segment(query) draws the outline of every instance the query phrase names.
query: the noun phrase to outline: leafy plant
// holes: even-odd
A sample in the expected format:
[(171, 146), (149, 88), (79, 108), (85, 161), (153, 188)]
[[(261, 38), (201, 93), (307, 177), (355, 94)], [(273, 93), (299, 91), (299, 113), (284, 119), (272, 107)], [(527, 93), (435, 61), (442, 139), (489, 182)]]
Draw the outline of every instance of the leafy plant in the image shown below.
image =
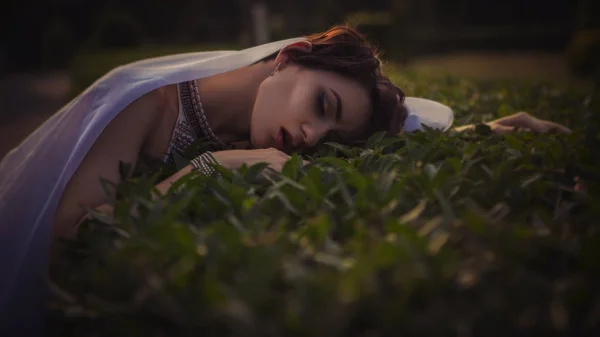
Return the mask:
[(361, 148), (326, 142), (310, 155), (310, 164), (303, 166), (295, 154), (280, 174), (265, 175), (263, 163), (230, 171), (221, 169), (222, 178), (210, 179), (194, 173), (180, 179), (165, 196), (151, 196), (160, 174), (137, 174), (119, 185), (114, 218), (98, 214), (80, 229), (77, 240), (69, 243), (68, 254), (52, 275), (53, 300), (49, 308), (50, 330), (61, 336), (419, 336), (435, 336), (596, 335), (600, 326), (600, 255), (598, 167), (598, 104), (591, 92), (549, 84), (490, 81), (477, 83), (454, 78), (413, 80), (396, 76), (396, 81), (405, 81), (412, 95), (433, 98), (454, 107), (459, 122), (475, 122), (513, 112), (516, 107), (575, 128), (572, 135), (521, 133), (494, 135), (483, 123), (474, 131), (461, 133), (432, 130), (389, 137), (377, 133)]

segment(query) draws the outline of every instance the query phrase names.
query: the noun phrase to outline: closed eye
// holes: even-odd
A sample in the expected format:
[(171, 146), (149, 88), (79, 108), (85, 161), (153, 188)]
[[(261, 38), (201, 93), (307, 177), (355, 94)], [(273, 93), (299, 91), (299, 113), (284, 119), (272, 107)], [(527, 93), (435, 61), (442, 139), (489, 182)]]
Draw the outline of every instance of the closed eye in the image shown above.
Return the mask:
[(325, 105), (326, 95), (324, 91), (320, 91), (317, 97), (317, 108), (321, 115), (322, 116), (324, 117), (326, 113), (326, 110)]

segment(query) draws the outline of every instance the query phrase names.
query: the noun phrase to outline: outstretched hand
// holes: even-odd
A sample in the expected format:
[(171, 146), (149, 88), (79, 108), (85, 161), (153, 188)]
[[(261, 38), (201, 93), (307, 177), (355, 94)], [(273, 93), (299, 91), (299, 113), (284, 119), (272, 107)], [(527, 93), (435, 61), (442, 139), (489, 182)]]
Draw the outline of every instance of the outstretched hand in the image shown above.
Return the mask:
[(509, 133), (517, 129), (523, 129), (535, 132), (545, 133), (554, 131), (562, 133), (570, 134), (572, 131), (567, 127), (557, 123), (545, 120), (539, 119), (525, 112), (521, 112), (508, 116), (486, 123), (494, 132), (503, 134), (505, 133)]
[[(520, 112), (515, 114), (497, 119), (486, 123), (494, 133), (504, 134), (512, 132), (516, 130), (525, 130), (542, 133), (555, 131), (561, 133), (570, 134), (572, 131), (565, 126), (557, 123), (545, 120), (539, 119), (525, 112)], [(476, 125), (467, 125), (463, 126), (457, 127), (453, 129), (460, 132), (473, 129)]]

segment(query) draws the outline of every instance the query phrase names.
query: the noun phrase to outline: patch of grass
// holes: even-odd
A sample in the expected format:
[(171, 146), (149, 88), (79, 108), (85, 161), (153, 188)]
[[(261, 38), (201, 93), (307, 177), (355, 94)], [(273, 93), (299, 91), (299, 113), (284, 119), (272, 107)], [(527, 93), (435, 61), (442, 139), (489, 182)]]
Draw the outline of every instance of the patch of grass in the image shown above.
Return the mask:
[(599, 98), (586, 88), (571, 88), (555, 84), (506, 81), (471, 81), (452, 77), (428, 78), (394, 72), (392, 76), (411, 95), (435, 99), (454, 107), (459, 124), (487, 120), (521, 110), (568, 125), (576, 131), (571, 135), (520, 133), (495, 135), (483, 125), (468, 133), (444, 133), (433, 130), (394, 137), (373, 136), (364, 148), (352, 148), (334, 143), (323, 143), (312, 156), (310, 164), (301, 168), (298, 155), (293, 157), (280, 175), (265, 176), (260, 165), (229, 171), (221, 169), (222, 178), (212, 180), (193, 173), (177, 182), (166, 196), (151, 199), (151, 190), (159, 175), (139, 174), (119, 185), (114, 219), (99, 215), (82, 226), (77, 240), (69, 245), (67, 257), (55, 271), (53, 304), (50, 311), (50, 326), (62, 336), (265, 336), (595, 336), (600, 330), (600, 303), (599, 160), (596, 152), (600, 145)]

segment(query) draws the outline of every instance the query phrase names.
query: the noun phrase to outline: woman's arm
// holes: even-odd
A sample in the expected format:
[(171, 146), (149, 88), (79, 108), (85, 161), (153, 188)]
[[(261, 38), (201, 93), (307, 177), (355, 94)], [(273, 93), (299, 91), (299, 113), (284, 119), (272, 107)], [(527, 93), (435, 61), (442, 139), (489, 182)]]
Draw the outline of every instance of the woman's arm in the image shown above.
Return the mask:
[[(274, 148), (266, 149), (244, 150), (229, 150), (214, 152), (213, 155), (220, 165), (228, 169), (234, 169), (239, 168), (243, 163), (250, 166), (259, 163), (267, 163), (272, 170), (281, 171), (286, 162), (290, 159), (290, 156)], [(188, 165), (155, 186), (158, 192), (162, 195), (166, 194), (172, 185), (175, 182), (192, 171), (192, 166)], [(112, 204), (102, 204), (94, 209), (100, 212), (111, 215), (113, 208)], [(90, 218), (90, 214), (85, 213), (80, 219), (77, 224), (81, 224), (85, 220)]]
[[(520, 112), (509, 116), (503, 117), (499, 119), (486, 123), (495, 133), (509, 133), (517, 129), (527, 129), (536, 132), (544, 132), (557, 131), (563, 133), (571, 133), (570, 129), (560, 124), (549, 121), (536, 118), (525, 112)], [(473, 129), (476, 126), (472, 124), (470, 125), (461, 126), (453, 128), (454, 131), (461, 132)]]
[(57, 238), (66, 237), (73, 237), (76, 225), (88, 208), (93, 208), (104, 203), (104, 195), (100, 183), (100, 178), (113, 182), (118, 182), (120, 178), (119, 161), (136, 164), (142, 146), (152, 131), (152, 126), (164, 110), (166, 102), (166, 88), (161, 88), (150, 92), (134, 101), (115, 117), (103, 131), (83, 160), (68, 183), (62, 195), (54, 218), (52, 236), (52, 242), (55, 243)]
[[(162, 195), (166, 194), (173, 183), (174, 183), (179, 179), (192, 171), (192, 165), (187, 165), (171, 176), (155, 186), (158, 192)], [(97, 211), (106, 214), (111, 214), (113, 210), (113, 205), (106, 203), (94, 208)], [(91, 216), (88, 212), (84, 212), (86, 213), (80, 218), (75, 227), (76, 228), (84, 221), (91, 218)]]

